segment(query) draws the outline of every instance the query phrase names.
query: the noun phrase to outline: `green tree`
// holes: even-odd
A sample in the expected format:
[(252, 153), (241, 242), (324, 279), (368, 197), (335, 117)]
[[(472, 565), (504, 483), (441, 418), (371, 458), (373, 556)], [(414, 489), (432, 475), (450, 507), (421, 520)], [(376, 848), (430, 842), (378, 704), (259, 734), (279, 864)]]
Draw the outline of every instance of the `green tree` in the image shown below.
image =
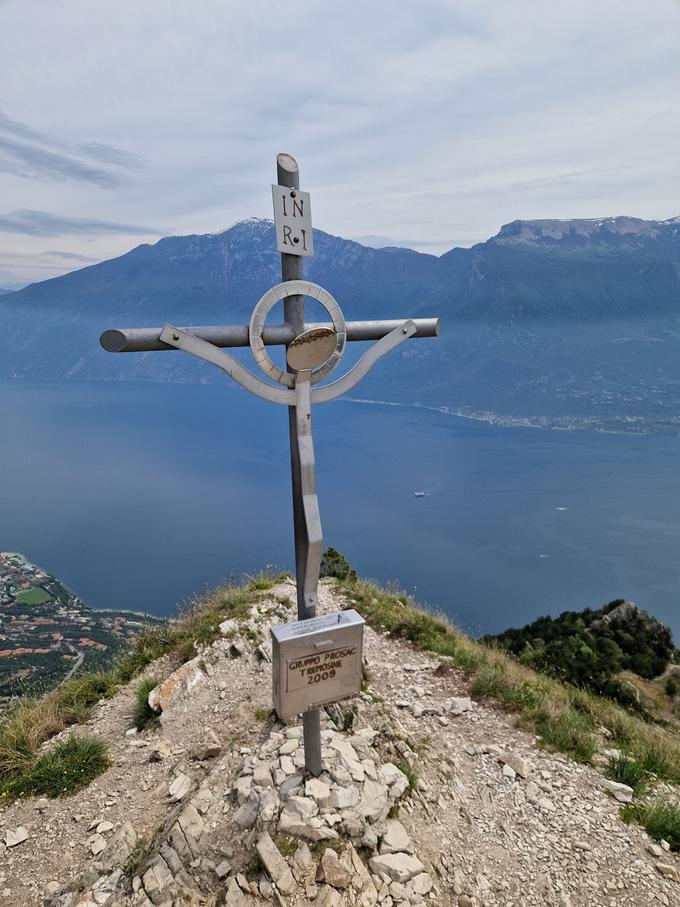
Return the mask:
[(333, 547), (329, 547), (324, 553), (322, 557), (320, 572), (320, 577), (333, 577), (340, 580), (345, 580), (351, 582), (356, 582), (357, 578), (356, 571), (352, 569), (344, 556)]

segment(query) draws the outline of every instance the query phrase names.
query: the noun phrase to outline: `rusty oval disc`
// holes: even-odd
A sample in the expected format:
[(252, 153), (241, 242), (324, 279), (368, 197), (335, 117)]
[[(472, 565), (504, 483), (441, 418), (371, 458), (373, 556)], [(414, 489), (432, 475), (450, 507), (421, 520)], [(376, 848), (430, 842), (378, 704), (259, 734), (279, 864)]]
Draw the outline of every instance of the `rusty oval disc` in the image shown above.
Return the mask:
[(318, 327), (305, 331), (299, 335), (289, 344), (286, 355), (288, 366), (297, 371), (310, 370), (322, 365), (330, 358), (336, 349), (337, 341), (337, 333), (330, 328)]

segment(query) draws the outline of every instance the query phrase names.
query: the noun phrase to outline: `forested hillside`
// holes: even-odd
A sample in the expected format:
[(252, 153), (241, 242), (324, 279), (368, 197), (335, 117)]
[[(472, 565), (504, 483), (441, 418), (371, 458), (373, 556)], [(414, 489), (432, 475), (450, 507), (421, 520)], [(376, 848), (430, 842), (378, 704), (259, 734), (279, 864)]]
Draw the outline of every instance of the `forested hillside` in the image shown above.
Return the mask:
[(487, 641), (495, 641), (518, 658), (523, 664), (573, 683), (619, 699), (630, 700), (630, 692), (615, 679), (621, 671), (630, 671), (646, 679), (653, 679), (662, 674), (677, 654), (670, 629), (630, 602), (615, 600), (601, 608), (565, 612), (556, 617), (541, 617), (521, 629), (509, 629), (499, 635), (487, 637)]

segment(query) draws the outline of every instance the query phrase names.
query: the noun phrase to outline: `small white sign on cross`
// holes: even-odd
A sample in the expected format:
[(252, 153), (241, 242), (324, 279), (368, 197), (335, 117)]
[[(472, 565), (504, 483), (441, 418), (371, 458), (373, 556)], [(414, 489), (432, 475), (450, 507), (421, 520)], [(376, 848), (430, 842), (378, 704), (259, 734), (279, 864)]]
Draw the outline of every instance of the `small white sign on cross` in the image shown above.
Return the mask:
[(293, 188), (276, 185), (272, 185), (275, 230), (277, 247), (278, 252), (302, 256), (313, 256), (313, 234), (311, 216), (310, 197), (309, 193)]

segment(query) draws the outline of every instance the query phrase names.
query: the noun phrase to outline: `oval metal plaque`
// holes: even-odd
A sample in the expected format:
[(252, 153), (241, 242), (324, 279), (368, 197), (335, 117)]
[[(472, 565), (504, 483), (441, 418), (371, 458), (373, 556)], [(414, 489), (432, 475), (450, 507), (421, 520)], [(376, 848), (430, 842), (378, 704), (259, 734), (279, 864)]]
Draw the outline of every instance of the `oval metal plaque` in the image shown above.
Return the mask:
[(326, 362), (336, 349), (337, 335), (335, 331), (329, 328), (321, 327), (309, 329), (300, 334), (289, 344), (286, 355), (288, 365), (297, 371), (314, 369)]

